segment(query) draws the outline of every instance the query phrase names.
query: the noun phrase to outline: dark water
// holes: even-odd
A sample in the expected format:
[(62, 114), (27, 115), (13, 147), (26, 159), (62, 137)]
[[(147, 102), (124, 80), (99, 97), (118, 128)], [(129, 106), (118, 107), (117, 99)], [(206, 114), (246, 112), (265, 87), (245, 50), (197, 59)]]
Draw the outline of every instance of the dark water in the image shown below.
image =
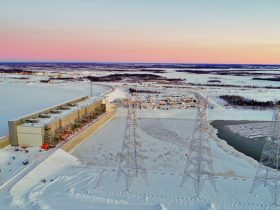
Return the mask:
[(238, 124), (253, 123), (257, 121), (232, 121), (216, 120), (211, 123), (212, 126), (218, 130), (217, 136), (221, 139), (225, 140), (228, 144), (235, 148), (237, 151), (241, 152), (246, 155), (251, 157), (258, 161), (260, 160), (261, 155), (262, 151), (265, 141), (265, 137), (251, 138), (247, 138), (231, 131), (228, 127), (225, 126), (230, 125), (234, 125)]

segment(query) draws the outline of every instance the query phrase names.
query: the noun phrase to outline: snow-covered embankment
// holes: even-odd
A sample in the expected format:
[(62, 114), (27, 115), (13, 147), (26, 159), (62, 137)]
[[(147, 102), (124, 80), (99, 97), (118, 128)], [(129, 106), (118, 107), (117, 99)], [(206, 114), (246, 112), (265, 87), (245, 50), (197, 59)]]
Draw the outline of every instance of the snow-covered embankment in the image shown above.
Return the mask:
[[(51, 175), (69, 166), (75, 165), (79, 165), (80, 163), (78, 159), (66, 152), (60, 149), (58, 149), (44, 161), (40, 164), (37, 166), (31, 171), (12, 187), (10, 191), (11, 207), (14, 209), (24, 209), (27, 202), (25, 201), (26, 197), (26, 196), (31, 189), (39, 183), (42, 179)], [(49, 209), (46, 205), (43, 207), (44, 204), (40, 204), (35, 201), (34, 201), (33, 205), (40, 205), (40, 207), (44, 209)]]

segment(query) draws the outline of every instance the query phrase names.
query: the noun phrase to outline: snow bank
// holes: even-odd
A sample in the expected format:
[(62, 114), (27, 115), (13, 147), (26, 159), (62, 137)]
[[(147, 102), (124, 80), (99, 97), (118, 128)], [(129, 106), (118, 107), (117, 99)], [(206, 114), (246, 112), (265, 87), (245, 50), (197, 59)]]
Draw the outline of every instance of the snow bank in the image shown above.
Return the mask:
[(11, 155), (6, 150), (2, 149), (0, 151), (0, 165), (2, 165), (6, 163), (10, 158)]
[(126, 98), (126, 93), (123, 91), (117, 88), (114, 89), (114, 90), (106, 95), (107, 100), (110, 102), (114, 101), (115, 99), (119, 99)]
[(59, 171), (68, 166), (76, 165), (80, 164), (79, 160), (73, 156), (60, 149), (58, 149), (44, 161), (32, 170), (24, 177), (11, 188), (10, 192), (10, 196), (12, 201), (11, 205), (15, 208), (19, 208), (20, 209), (25, 207), (25, 203), (24, 199), (26, 194), (36, 185), (44, 178), (49, 176)]
[(154, 210), (168, 210), (163, 204), (159, 204), (155, 206)]

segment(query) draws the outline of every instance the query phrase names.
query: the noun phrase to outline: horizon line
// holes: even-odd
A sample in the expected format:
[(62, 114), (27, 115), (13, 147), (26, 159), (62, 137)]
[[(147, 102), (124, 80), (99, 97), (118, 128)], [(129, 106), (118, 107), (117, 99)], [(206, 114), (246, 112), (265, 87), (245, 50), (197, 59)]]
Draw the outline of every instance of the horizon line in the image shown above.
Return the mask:
[(181, 62), (132, 62), (128, 61), (124, 62), (120, 61), (0, 61), (0, 64), (46, 64), (164, 64), (191, 65), (257, 65), (278, 66), (280, 66), (280, 62), (279, 64), (257, 63), (210, 63), (212, 62), (208, 63), (201, 62), (197, 63), (193, 63), (185, 62), (187, 63)]

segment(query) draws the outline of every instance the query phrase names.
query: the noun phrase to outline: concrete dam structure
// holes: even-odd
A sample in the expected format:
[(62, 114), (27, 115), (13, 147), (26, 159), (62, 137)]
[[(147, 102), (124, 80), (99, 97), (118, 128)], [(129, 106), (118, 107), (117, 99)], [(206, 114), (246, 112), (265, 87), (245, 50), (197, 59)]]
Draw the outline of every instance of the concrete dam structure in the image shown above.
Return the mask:
[(8, 122), (9, 128), (9, 134), (10, 144), (13, 146), (41, 146), (44, 144), (52, 145), (56, 145), (57, 143), (66, 139), (85, 125), (97, 119), (104, 114), (111, 110), (110, 104), (106, 103), (105, 99), (95, 99), (85, 96), (80, 98), (63, 103), (20, 118)]

